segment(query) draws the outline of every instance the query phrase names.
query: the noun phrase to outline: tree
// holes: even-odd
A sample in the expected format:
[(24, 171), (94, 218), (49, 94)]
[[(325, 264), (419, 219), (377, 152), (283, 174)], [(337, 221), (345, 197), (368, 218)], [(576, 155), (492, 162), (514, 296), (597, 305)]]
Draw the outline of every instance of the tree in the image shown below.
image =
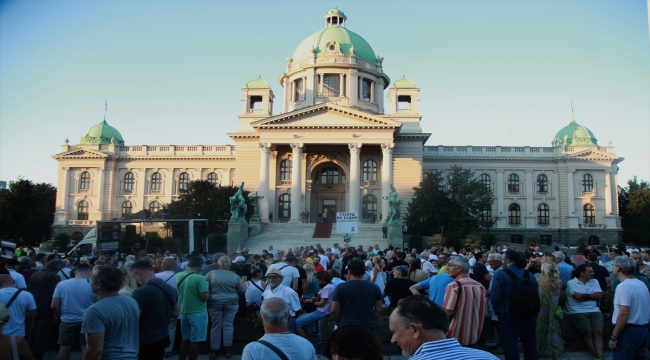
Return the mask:
[[(179, 199), (168, 205), (172, 219), (197, 219), (220, 220), (228, 221), (231, 216), (229, 198), (236, 193), (238, 187), (232, 186), (224, 186), (218, 187), (206, 180), (196, 180), (190, 182), (185, 190), (181, 190)], [(253, 205), (248, 197), (249, 191), (243, 190), (242, 194), (246, 201), (247, 207), (246, 219), (250, 220), (254, 211)], [(210, 233), (224, 231), (225, 222), (207, 222), (212, 225)]]
[(461, 240), (471, 233), (492, 227), (496, 219), (493, 217), (483, 218), (483, 210), (491, 207), (494, 199), (491, 190), (475, 178), (471, 169), (463, 169), (462, 166), (452, 165), (446, 176), (437, 171), (425, 173), (418, 187), (414, 187), (415, 194), (407, 207), (406, 223), (413, 231), (428, 235), (435, 233), (444, 226), (445, 244), (457, 246), (462, 244)]
[(621, 217), (621, 223), (623, 230), (623, 234), (624, 242), (645, 244), (650, 231), (650, 183), (646, 181), (637, 182), (639, 180), (635, 177), (628, 181), (628, 186), (624, 188), (619, 187), (619, 213)]
[(51, 228), (54, 218), (56, 198), (56, 189), (53, 185), (46, 183), (39, 183), (35, 184), (29, 180), (19, 179), (15, 181), (10, 181), (8, 189), (0, 191), (0, 237), (6, 237), (22, 244), (34, 245), (50, 238)]

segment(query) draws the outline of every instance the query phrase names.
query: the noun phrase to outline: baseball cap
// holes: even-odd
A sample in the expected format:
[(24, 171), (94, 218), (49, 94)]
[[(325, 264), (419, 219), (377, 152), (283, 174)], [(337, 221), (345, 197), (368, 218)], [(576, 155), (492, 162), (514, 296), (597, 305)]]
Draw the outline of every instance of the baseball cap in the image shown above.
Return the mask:
[(238, 262), (246, 262), (246, 260), (243, 256), (240, 256), (236, 257), (234, 261), (235, 263)]
[(280, 271), (276, 269), (269, 269), (266, 274), (266, 277), (273, 276), (275, 276), (284, 277), (281, 271)]

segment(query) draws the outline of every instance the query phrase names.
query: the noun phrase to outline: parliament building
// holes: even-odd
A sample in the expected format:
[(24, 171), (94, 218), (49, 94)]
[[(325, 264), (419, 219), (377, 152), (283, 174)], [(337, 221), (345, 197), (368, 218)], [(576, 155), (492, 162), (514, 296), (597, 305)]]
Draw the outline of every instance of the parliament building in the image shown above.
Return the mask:
[(310, 211), (310, 222), (317, 222), (317, 213), (357, 212), (365, 222), (375, 217), (386, 219), (389, 207), (384, 199), (393, 184), (404, 201), (402, 215), (425, 171), (445, 172), (454, 164), (473, 169), (478, 179), (493, 190), (494, 202), (484, 215), (499, 218), (491, 231), (504, 243), (524, 243), (527, 238), (537, 236), (546, 244), (568, 244), (585, 235), (593, 244), (618, 242), (621, 229), (617, 198), (617, 164), (624, 159), (616, 155), (611, 145), (599, 145), (591, 130), (572, 120), (549, 141), (551, 146), (471, 146), (424, 146), (431, 134), (422, 132), (418, 84), (404, 77), (392, 80), (383, 71), (382, 60), (364, 38), (347, 28), (347, 16), (336, 8), (324, 15), (325, 27), (299, 42), (278, 80), (284, 91), (277, 98), (266, 81), (260, 78), (247, 82), (241, 90), (242, 104), (238, 130), (228, 134), (234, 145), (139, 145), (127, 143), (120, 132), (105, 121), (91, 127), (76, 144), (67, 144), (53, 157), (58, 163), (58, 188), (53, 232), (87, 232), (97, 221), (118, 219), (144, 209), (155, 212), (176, 199), (191, 180), (209, 180), (217, 186), (245, 184), (245, 189), (265, 196), (259, 203), (262, 222), (268, 221), (272, 212), (274, 221), (299, 223), (301, 211)]

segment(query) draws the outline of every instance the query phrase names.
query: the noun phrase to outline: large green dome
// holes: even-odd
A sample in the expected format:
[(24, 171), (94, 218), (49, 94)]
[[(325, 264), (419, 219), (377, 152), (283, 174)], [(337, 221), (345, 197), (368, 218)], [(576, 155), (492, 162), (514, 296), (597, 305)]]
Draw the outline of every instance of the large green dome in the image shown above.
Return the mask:
[(85, 135), (81, 137), (80, 144), (95, 144), (106, 145), (111, 144), (111, 139), (115, 145), (122, 146), (124, 145), (124, 141), (119, 131), (107, 123), (105, 119), (102, 122), (92, 127), (87, 131)]
[[(354, 46), (354, 55), (358, 58), (364, 60), (373, 64), (377, 64), (376, 56), (374, 51), (367, 41), (359, 35), (349, 30), (342, 26), (331, 25), (309, 36), (302, 41), (295, 50), (292, 59), (298, 61), (314, 57), (314, 50), (317, 57), (324, 54), (330, 41), (335, 40), (340, 46), (340, 52), (344, 55), (350, 55), (350, 48)], [(326, 14), (326, 18), (335, 16), (344, 17), (343, 12), (335, 8)]]
[(592, 132), (587, 128), (572, 120), (571, 123), (559, 131), (555, 136), (552, 142), (552, 146), (598, 146), (597, 140)]

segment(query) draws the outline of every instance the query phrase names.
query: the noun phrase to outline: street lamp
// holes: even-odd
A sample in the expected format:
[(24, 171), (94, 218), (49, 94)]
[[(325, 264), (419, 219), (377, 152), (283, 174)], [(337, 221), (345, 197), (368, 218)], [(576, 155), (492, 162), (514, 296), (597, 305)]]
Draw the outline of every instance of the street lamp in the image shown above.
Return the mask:
[(264, 196), (258, 194), (257, 190), (254, 194), (249, 192), (248, 197), (253, 201), (254, 207), (254, 213), (251, 219), (253, 221), (259, 221), (260, 219), (258, 211), (258, 202), (260, 199), (264, 199)]
[(440, 226), (441, 232), (441, 239), (443, 242), (444, 244), (444, 226)]

